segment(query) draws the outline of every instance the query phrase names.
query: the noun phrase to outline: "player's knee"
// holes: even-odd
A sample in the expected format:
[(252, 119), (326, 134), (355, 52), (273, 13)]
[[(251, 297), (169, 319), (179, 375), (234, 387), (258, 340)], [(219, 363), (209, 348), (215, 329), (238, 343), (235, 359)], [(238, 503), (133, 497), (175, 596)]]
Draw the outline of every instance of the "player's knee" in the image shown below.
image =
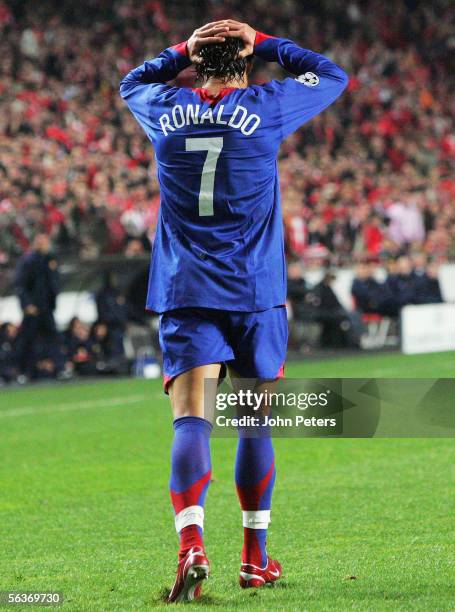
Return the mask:
[(200, 395), (192, 392), (191, 389), (179, 388), (177, 386), (171, 385), (169, 392), (174, 418), (178, 418), (190, 416), (194, 416), (204, 418), (204, 402)]

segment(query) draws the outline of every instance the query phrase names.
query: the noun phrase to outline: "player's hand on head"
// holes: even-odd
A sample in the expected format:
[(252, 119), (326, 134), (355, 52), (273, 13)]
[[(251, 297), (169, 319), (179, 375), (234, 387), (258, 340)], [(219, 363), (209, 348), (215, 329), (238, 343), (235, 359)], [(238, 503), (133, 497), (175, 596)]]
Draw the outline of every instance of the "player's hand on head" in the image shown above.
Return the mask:
[(199, 54), (201, 47), (208, 44), (224, 42), (225, 41), (225, 37), (229, 29), (227, 23), (224, 19), (223, 21), (211, 22), (195, 30), (187, 42), (188, 55), (190, 60), (194, 63), (200, 63), (202, 59)]
[(229, 29), (226, 36), (240, 38), (244, 43), (244, 47), (239, 54), (239, 58), (243, 58), (253, 54), (256, 31), (246, 23), (244, 23), (229, 19), (225, 21)]

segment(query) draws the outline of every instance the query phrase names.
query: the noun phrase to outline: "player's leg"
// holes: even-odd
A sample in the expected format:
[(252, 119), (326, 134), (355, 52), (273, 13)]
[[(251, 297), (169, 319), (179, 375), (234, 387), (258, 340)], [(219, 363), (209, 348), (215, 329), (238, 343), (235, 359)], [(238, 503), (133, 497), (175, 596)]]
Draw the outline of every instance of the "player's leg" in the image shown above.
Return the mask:
[[(257, 428), (240, 428), (236, 459), (235, 474), (236, 486), (243, 517), (244, 539), (240, 584), (244, 587), (256, 587), (275, 580), (281, 576), (281, 565), (269, 558), (266, 550), (267, 531), (270, 520), (271, 504), (276, 475), (274, 452), (270, 429), (264, 426)], [(285, 307), (257, 313), (249, 313), (239, 318), (239, 324), (235, 326), (239, 350), (229, 368), (231, 379), (236, 390), (250, 389), (258, 393), (272, 390), (275, 380), (281, 377), (287, 348), (287, 321)], [(270, 410), (264, 404), (260, 416), (261, 420)]]
[(204, 507), (206, 494), (211, 478), (210, 434), (212, 429), (212, 423), (204, 417), (204, 382), (206, 378), (218, 378), (220, 371), (220, 364), (211, 364), (192, 369), (176, 377), (169, 386), (169, 390), (174, 418), (174, 436), (171, 454), (171, 466), (170, 493), (175, 515), (175, 527), (180, 539), (179, 554), (179, 561), (176, 580), (169, 596), (169, 602), (183, 602), (192, 600), (200, 595), (202, 581), (209, 576), (209, 562), (206, 555), (203, 541)]
[(212, 427), (209, 415), (204, 412), (204, 406), (215, 402), (216, 384), (221, 368), (220, 362), (232, 357), (232, 350), (226, 345), (220, 324), (214, 313), (192, 309), (183, 309), (162, 315), (160, 326), (160, 341), (163, 353), (165, 381), (165, 389), (169, 392), (174, 419), (174, 436), (171, 454), (171, 467), (170, 490), (175, 517), (175, 525), (180, 541), (178, 573), (168, 601), (189, 601), (198, 596), (202, 580), (208, 576), (209, 564), (204, 550), (203, 537), (204, 503), (211, 476), (210, 435)]
[[(174, 435), (171, 453), (171, 467), (170, 492), (175, 514), (175, 526), (180, 538), (179, 560), (181, 560), (194, 545), (203, 546), (202, 532), (203, 526), (205, 497), (211, 476), (211, 459), (209, 442), (212, 425), (204, 416), (204, 380), (209, 379), (217, 379), (220, 372), (220, 364), (212, 364), (192, 369), (176, 377), (169, 386), (169, 391), (174, 419), (173, 423)], [(216, 390), (216, 386), (213, 395), (214, 403)]]
[[(207, 381), (215, 381), (219, 378), (221, 367), (221, 363), (217, 363), (195, 367), (179, 375), (169, 383), (167, 390), (170, 397), (172, 410), (174, 419), (178, 419), (184, 417), (192, 417), (207, 418), (207, 408), (210, 401), (215, 402), (216, 390), (216, 385), (209, 385)], [(211, 393), (211, 398), (208, 395), (205, 402), (205, 394)]]
[[(261, 421), (260, 427), (240, 427), (238, 433), (238, 442), (235, 469), (235, 479), (237, 492), (242, 512), (244, 539), (242, 551), (242, 563), (239, 581), (242, 588), (259, 587), (276, 580), (281, 576), (281, 564), (269, 557), (267, 551), (267, 539), (268, 529), (271, 518), (271, 505), (276, 475), (275, 456), (270, 428), (264, 424), (264, 416), (270, 412), (265, 404), (254, 416)], [(258, 394), (273, 391), (274, 383), (269, 381), (252, 384), (239, 376), (231, 369), (230, 374), (235, 390), (251, 390)]]

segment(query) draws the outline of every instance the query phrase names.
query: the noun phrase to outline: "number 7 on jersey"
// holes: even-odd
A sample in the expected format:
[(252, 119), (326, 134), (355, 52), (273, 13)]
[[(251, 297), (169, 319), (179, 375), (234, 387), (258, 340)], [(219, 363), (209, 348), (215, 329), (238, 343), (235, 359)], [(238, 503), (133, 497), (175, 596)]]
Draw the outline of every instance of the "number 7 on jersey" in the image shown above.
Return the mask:
[(215, 137), (213, 138), (186, 138), (186, 151), (207, 151), (207, 156), (204, 163), (202, 171), (199, 198), (199, 216), (214, 216), (213, 200), (215, 177), (217, 163), (223, 146), (223, 137)]

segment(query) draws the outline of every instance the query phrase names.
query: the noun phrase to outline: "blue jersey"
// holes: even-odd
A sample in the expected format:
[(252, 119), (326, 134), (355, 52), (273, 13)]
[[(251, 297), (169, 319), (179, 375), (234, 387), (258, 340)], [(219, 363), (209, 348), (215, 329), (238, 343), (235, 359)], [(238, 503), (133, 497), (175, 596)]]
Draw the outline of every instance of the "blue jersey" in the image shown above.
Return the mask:
[(190, 64), (184, 43), (165, 50), (156, 58), (131, 71), (121, 82), (120, 93), (153, 144), (157, 163), (161, 202), (150, 273), (147, 308), (159, 313), (185, 307), (199, 307), (236, 311), (260, 311), (284, 304), (286, 297), (286, 272), (277, 158), (281, 141), (327, 107), (342, 93), (348, 82), (346, 73), (326, 57), (301, 48), (289, 40), (271, 37), (257, 33), (254, 54), (267, 61), (275, 61), (295, 76), (241, 89), (228, 88), (211, 98), (204, 89), (171, 86), (166, 84)]

